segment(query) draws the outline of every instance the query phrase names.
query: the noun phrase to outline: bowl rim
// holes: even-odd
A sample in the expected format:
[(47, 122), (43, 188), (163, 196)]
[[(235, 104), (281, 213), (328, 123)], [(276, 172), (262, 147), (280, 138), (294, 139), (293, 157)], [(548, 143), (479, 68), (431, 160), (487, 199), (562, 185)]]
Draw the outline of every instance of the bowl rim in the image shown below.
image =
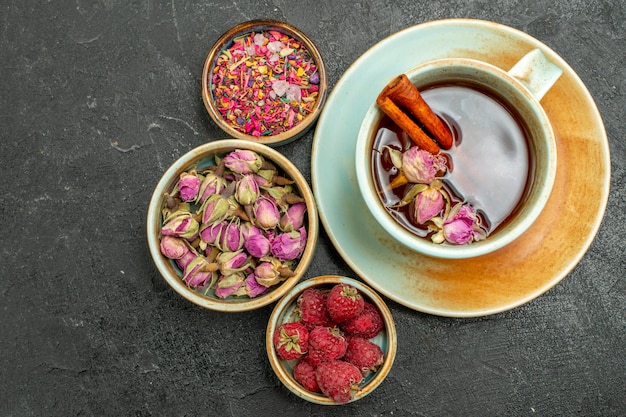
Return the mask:
[(286, 310), (299, 296), (305, 289), (320, 286), (330, 286), (341, 283), (352, 285), (378, 308), (384, 323), (387, 336), (387, 350), (385, 354), (385, 361), (363, 388), (368, 388), (358, 391), (349, 403), (356, 401), (368, 395), (377, 388), (388, 375), (394, 362), (397, 350), (397, 333), (394, 320), (390, 310), (383, 298), (374, 290), (366, 284), (356, 279), (339, 275), (321, 275), (303, 281), (290, 290), (275, 306), (270, 316), (266, 330), (266, 348), (270, 364), (277, 376), (288, 390), (299, 397), (311, 402), (324, 405), (341, 405), (323, 394), (310, 392), (300, 385), (289, 371), (282, 366), (283, 360), (278, 357), (273, 346), (273, 332), (280, 324)]
[[(201, 78), (201, 94), (205, 108), (212, 119), (223, 131), (234, 138), (260, 143), (270, 146), (277, 146), (289, 143), (304, 135), (315, 123), (321, 112), (325, 103), (328, 91), (328, 77), (325, 64), (320, 50), (314, 41), (300, 29), (287, 22), (271, 19), (255, 19), (242, 22), (230, 28), (219, 37), (209, 50), (204, 61)], [(316, 62), (320, 79), (318, 97), (312, 112), (307, 117), (294, 127), (277, 135), (256, 137), (242, 132), (234, 128), (224, 120), (214, 104), (210, 87), (209, 74), (213, 70), (215, 60), (219, 54), (234, 37), (240, 35), (251, 32), (259, 28), (265, 28), (282, 32), (294, 37), (304, 43), (308, 51)]]
[(556, 178), (557, 162), (556, 140), (548, 117), (543, 108), (522, 83), (502, 69), (493, 65), (479, 60), (467, 58), (443, 58), (427, 62), (409, 69), (405, 73), (413, 83), (416, 77), (435, 66), (442, 66), (442, 72), (450, 72), (451, 67), (463, 67), (476, 69), (495, 77), (496, 73), (506, 80), (505, 82), (515, 86), (516, 95), (523, 97), (534, 111), (545, 140), (545, 147), (550, 151), (539, 156), (546, 168), (539, 184), (533, 206), (527, 210), (525, 217), (516, 222), (512, 227), (506, 226), (507, 232), (485, 240), (464, 245), (448, 245), (436, 244), (416, 236), (393, 220), (381, 203), (377, 195), (370, 168), (370, 148), (372, 127), (382, 115), (382, 111), (378, 108), (375, 102), (370, 105), (363, 119), (357, 136), (355, 166), (358, 186), (365, 203), (375, 220), (395, 239), (409, 249), (428, 256), (446, 259), (462, 259), (480, 256), (496, 251), (511, 243), (525, 232), (540, 215), (550, 196)]
[[(319, 231), (319, 218), (316, 204), (311, 189), (302, 173), (292, 162), (276, 150), (266, 145), (242, 140), (229, 138), (209, 142), (190, 150), (176, 160), (162, 175), (153, 192), (149, 203), (146, 220), (146, 234), (149, 251), (157, 270), (174, 291), (189, 301), (201, 307), (212, 310), (226, 312), (241, 312), (261, 308), (276, 301), (297, 284), (311, 264), (316, 247)], [(296, 183), (305, 201), (307, 208), (307, 240), (305, 249), (294, 272), (294, 276), (288, 278), (264, 294), (257, 297), (226, 300), (209, 297), (187, 287), (178, 274), (174, 272), (172, 264), (160, 251), (159, 231), (162, 224), (161, 217), (161, 210), (163, 206), (163, 194), (171, 189), (181, 172), (193, 166), (196, 162), (205, 158), (212, 154), (224, 153), (236, 149), (248, 149), (259, 153), (276, 164), (280, 168), (287, 172)]]

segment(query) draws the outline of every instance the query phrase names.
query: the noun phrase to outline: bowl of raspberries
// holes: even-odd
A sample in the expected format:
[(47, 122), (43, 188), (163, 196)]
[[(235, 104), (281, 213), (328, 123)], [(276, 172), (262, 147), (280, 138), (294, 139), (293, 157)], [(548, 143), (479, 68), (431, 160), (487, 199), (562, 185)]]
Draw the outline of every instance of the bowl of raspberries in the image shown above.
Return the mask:
[(266, 333), (266, 346), (271, 366), (281, 381), (291, 392), (308, 401), (324, 405), (338, 405), (353, 402), (371, 393), (385, 378), (391, 369), (396, 353), (397, 337), (393, 318), (383, 299), (371, 289), (358, 280), (340, 276), (320, 276), (300, 282), (277, 303), (270, 317)]

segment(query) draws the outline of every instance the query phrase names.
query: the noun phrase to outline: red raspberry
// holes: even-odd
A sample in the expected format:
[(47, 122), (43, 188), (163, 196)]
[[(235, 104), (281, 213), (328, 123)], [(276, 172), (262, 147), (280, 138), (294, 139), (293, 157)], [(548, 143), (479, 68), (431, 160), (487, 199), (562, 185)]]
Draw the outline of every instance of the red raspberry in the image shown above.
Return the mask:
[(322, 363), (316, 369), (316, 380), (322, 392), (338, 403), (347, 403), (353, 398), (355, 393), (359, 390), (358, 384), (362, 381), (363, 377), (358, 368), (347, 362), (334, 360)]
[(366, 302), (365, 301), (363, 310), (360, 315), (340, 324), (340, 327), (346, 335), (362, 337), (366, 339), (371, 339), (380, 333), (384, 326), (383, 320), (377, 307), (370, 303)]
[(308, 362), (304, 360), (300, 360), (295, 366), (293, 370), (293, 375), (295, 380), (299, 383), (306, 389), (312, 392), (321, 392), (316, 380), (315, 367)]
[(384, 362), (384, 355), (381, 348), (370, 340), (358, 337), (349, 337), (347, 349), (343, 359), (359, 368), (363, 375), (366, 376), (371, 372), (375, 372)]
[(340, 323), (350, 319), (358, 315), (362, 312), (364, 305), (364, 299), (355, 287), (347, 284), (336, 284), (331, 290), (327, 298), (327, 306), (331, 319), (336, 323)]
[(347, 342), (343, 334), (338, 328), (323, 327), (319, 326), (312, 330), (309, 335), (309, 348), (308, 353), (305, 359), (314, 366), (318, 366), (320, 363), (331, 360), (340, 359), (345, 353), (347, 346)]
[(327, 310), (325, 296), (320, 290), (309, 288), (304, 290), (298, 299), (298, 304), (302, 323), (310, 330), (311, 330), (317, 326), (334, 326)]
[(284, 360), (293, 360), (301, 358), (307, 352), (309, 343), (309, 333), (305, 326), (299, 322), (287, 322), (282, 324), (274, 331), (273, 338), (273, 343), (277, 354)]

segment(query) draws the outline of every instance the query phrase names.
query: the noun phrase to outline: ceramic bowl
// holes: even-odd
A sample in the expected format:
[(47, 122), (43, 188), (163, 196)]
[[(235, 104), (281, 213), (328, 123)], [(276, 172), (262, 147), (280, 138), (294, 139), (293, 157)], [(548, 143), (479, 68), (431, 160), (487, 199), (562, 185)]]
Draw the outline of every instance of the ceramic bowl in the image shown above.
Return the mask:
[[(251, 20), (234, 26), (222, 35), (215, 43), (209, 51), (204, 62), (201, 85), (203, 102), (210, 116), (216, 124), (230, 136), (239, 139), (252, 141), (272, 146), (284, 145), (300, 137), (312, 127), (321, 112), (326, 99), (328, 87), (326, 68), (320, 52), (316, 45), (307, 35), (297, 28), (287, 23), (274, 20)], [(300, 52), (306, 51), (317, 68), (315, 73), (318, 80), (313, 81), (300, 90), (303, 98), (300, 105), (291, 108), (303, 107), (306, 103), (305, 96), (312, 87), (318, 88), (317, 94), (309, 97), (313, 105), (308, 104), (309, 108), (301, 113), (304, 118), (287, 130), (273, 134), (261, 132), (260, 136), (254, 134), (254, 130), (246, 131), (246, 122), (251, 118), (235, 118), (235, 110), (229, 114), (234, 121), (229, 121), (228, 117), (221, 113), (212, 80), (213, 75), (217, 69), (218, 59), (223, 51), (227, 50), (235, 45), (235, 40), (251, 34), (269, 33), (269, 31), (277, 31), (301, 43)], [(273, 83), (280, 78), (281, 74), (268, 72), (264, 75), (266, 84)], [(270, 71), (271, 65), (265, 65), (269, 60), (264, 61), (247, 59), (247, 63), (253, 62), (265, 67), (264, 71)], [(246, 65), (241, 59), (230, 64), (233, 71), (237, 71), (237, 64)], [(256, 103), (262, 102), (267, 103), (272, 101), (267, 97), (255, 98)], [(279, 57), (279, 62), (290, 59), (288, 55), (284, 60), (279, 51), (274, 57)], [(288, 114), (286, 117), (281, 116), (278, 120), (282, 122), (289, 118)], [(305, 72), (304, 76), (297, 75), (305, 80), (310, 75)], [(283, 99), (288, 96), (282, 95)]]
[(325, 291), (330, 290), (335, 285), (340, 283), (352, 285), (362, 294), (364, 298), (378, 308), (384, 323), (384, 328), (379, 334), (370, 340), (380, 346), (385, 356), (384, 362), (376, 372), (368, 375), (360, 385), (360, 389), (350, 402), (356, 401), (370, 394), (379, 386), (389, 373), (395, 358), (397, 346), (397, 339), (394, 321), (389, 309), (381, 297), (372, 289), (358, 280), (346, 277), (328, 275), (330, 276), (320, 276), (305, 280), (290, 290), (276, 305), (270, 317), (266, 332), (266, 349), (271, 366), (282, 383), (293, 393), (299, 397), (316, 404), (327, 405), (339, 405), (324, 394), (309, 391), (302, 387), (293, 377), (293, 369), (297, 361), (285, 361), (278, 356), (273, 345), (272, 336), (276, 328), (285, 322), (294, 321), (297, 316), (296, 310), (298, 297), (308, 288), (315, 288)]
[[(200, 146), (183, 155), (166, 170), (155, 189), (149, 204), (147, 216), (147, 237), (150, 254), (159, 272), (174, 291), (191, 302), (207, 309), (226, 312), (238, 312), (256, 309), (276, 301), (297, 284), (311, 263), (318, 236), (318, 214), (313, 195), (306, 180), (297, 168), (279, 152), (263, 144), (234, 139), (225, 139), (211, 142)], [(221, 156), (233, 150), (249, 150), (255, 152), (276, 165), (283, 175), (295, 181), (294, 188), (304, 198), (307, 209), (303, 226), (307, 229), (306, 246), (294, 270), (294, 275), (275, 285), (270, 287), (268, 292), (252, 298), (246, 296), (221, 298), (215, 296), (212, 290), (205, 294), (189, 287), (183, 280), (183, 272), (174, 261), (163, 255), (160, 250), (161, 230), (163, 224), (162, 211), (166, 204), (164, 195), (171, 192), (178, 181), (180, 174), (195, 166), (200, 169), (210, 165), (215, 165), (215, 155)]]

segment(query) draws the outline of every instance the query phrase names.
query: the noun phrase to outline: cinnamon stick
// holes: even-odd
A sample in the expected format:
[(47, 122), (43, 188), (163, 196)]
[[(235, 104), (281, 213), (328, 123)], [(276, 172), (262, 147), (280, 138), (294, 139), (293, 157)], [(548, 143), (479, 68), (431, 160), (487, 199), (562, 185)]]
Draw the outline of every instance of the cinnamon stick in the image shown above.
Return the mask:
[(433, 154), (439, 153), (440, 149), (438, 145), (405, 113), (388, 97), (379, 95), (377, 102), (378, 105), (384, 113), (392, 119), (411, 139), (420, 149), (423, 149)]
[(405, 74), (401, 74), (390, 82), (383, 90), (379, 96), (387, 97), (399, 107), (410, 113), (413, 117), (421, 122), (441, 148), (449, 150), (453, 143), (452, 135), (450, 131), (434, 112), (422, 97), (419, 91)]

